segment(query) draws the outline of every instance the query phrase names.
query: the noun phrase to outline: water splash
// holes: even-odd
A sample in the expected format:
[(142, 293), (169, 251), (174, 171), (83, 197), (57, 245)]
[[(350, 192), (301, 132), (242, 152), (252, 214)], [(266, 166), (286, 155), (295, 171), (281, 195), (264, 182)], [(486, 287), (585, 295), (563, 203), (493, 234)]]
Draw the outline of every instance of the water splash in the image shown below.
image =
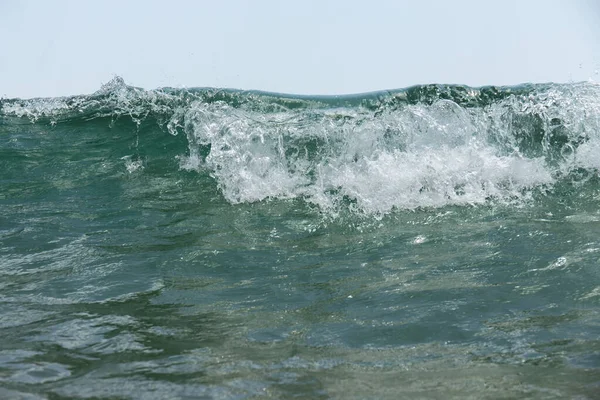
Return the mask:
[[(183, 135), (187, 138), (188, 154), (176, 154), (181, 168), (212, 176), (226, 200), (234, 204), (275, 199), (301, 198), (333, 213), (343, 207), (367, 214), (384, 214), (394, 210), (484, 203), (490, 201), (511, 202), (529, 198), (532, 192), (549, 190), (558, 181), (576, 173), (588, 179), (598, 175), (600, 152), (600, 86), (593, 83), (532, 85), (476, 88), (446, 85), (427, 85), (398, 90), (347, 96), (299, 96), (217, 89), (161, 89), (149, 91), (128, 86), (118, 76), (92, 95), (52, 99), (2, 100), (1, 118), (26, 118), (35, 123), (59, 123), (65, 120), (108, 118), (112, 120), (129, 117), (139, 128), (144, 121), (154, 121), (171, 135)], [(128, 162), (127, 171), (137, 170), (144, 166)]]

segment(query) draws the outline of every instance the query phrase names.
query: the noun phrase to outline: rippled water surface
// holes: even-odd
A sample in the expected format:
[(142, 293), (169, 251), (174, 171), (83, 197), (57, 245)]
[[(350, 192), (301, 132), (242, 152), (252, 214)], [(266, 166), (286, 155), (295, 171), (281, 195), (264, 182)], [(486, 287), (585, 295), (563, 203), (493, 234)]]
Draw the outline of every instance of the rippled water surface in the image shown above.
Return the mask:
[(477, 89), (449, 86), (428, 86), (348, 97), (302, 97), (209, 89), (144, 91), (115, 80), (93, 95), (65, 99), (0, 100), (0, 397), (17, 399), (310, 398), (484, 398), (595, 399), (600, 392), (600, 89), (594, 84), (548, 85)]

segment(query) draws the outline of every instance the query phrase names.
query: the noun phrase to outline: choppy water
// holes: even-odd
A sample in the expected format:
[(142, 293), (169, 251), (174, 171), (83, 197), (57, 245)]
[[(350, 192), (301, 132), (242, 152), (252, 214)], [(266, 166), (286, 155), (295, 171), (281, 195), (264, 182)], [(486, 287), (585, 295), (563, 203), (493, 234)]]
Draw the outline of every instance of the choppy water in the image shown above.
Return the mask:
[(589, 83), (476, 88), (434, 85), (352, 96), (310, 97), (211, 89), (147, 91), (127, 86), (118, 77), (93, 95), (51, 99), (0, 99), (0, 397), (29, 399), (110, 398), (152, 399), (173, 398), (326, 398), (355, 399), (378, 398), (600, 398), (600, 85)]

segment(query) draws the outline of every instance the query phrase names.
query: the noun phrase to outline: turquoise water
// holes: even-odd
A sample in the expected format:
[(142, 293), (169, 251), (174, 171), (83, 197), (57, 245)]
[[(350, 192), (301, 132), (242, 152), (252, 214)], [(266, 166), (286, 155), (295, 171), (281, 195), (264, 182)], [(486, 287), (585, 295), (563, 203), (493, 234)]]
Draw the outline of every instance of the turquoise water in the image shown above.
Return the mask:
[(283, 398), (395, 399), (400, 398), (599, 398), (600, 388), (600, 86), (590, 83), (476, 88), (434, 85), (351, 96), (312, 97), (212, 89), (163, 89), (148, 91), (128, 86), (117, 78), (92, 95), (50, 99), (0, 99), (0, 398), (44, 399)]

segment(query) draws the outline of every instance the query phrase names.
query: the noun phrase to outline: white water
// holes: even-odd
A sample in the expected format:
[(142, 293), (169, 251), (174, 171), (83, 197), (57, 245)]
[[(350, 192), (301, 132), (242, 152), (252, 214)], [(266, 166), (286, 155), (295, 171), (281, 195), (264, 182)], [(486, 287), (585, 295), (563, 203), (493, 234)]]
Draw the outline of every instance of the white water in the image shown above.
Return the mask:
[[(194, 103), (186, 111), (184, 118), (190, 149), (189, 157), (183, 159), (182, 167), (209, 171), (217, 181), (226, 199), (233, 203), (261, 201), (270, 198), (303, 198), (325, 209), (336, 209), (344, 200), (361, 213), (386, 213), (396, 208), (402, 209), (483, 203), (491, 199), (503, 202), (527, 199), (534, 189), (550, 189), (558, 178), (576, 168), (596, 169), (600, 168), (599, 99), (583, 92), (578, 97), (550, 91), (524, 100), (512, 98), (486, 107), (464, 108), (449, 100), (439, 100), (431, 105), (409, 105), (375, 116), (367, 109), (319, 109), (277, 112), (268, 114), (234, 108), (224, 103)], [(519, 135), (532, 135), (536, 123), (546, 129), (544, 138), (524, 148)], [(552, 131), (551, 121), (558, 119), (563, 132)], [(552, 144), (553, 137), (562, 134), (567, 144)], [(199, 148), (210, 145), (210, 151), (204, 159)]]

